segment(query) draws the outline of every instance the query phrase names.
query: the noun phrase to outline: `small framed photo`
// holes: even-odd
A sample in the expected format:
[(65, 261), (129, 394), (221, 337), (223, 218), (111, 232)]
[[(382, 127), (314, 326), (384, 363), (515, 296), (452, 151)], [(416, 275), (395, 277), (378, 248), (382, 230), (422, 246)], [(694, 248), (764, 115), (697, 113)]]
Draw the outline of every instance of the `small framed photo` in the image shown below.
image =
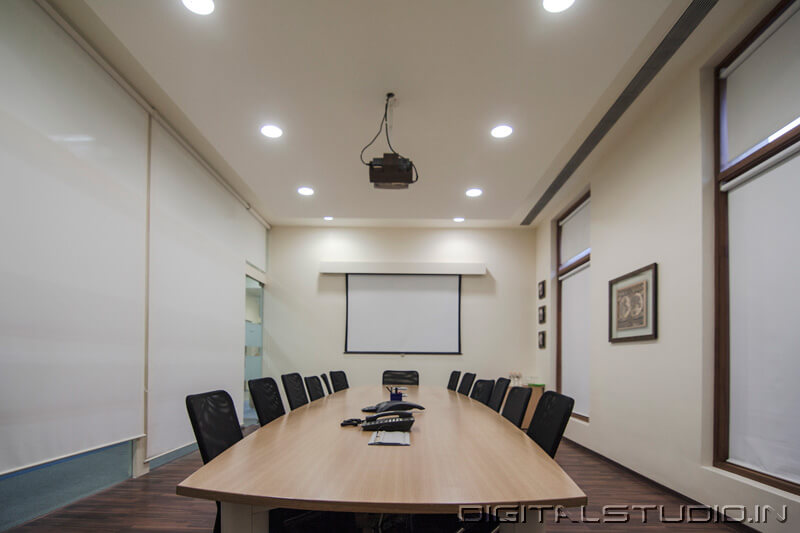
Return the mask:
[(546, 321), (546, 306), (539, 306), (538, 309), (538, 323), (543, 325)]
[(649, 265), (609, 281), (609, 343), (628, 342), (657, 339), (657, 263)]
[(545, 280), (543, 280), (538, 283), (538, 298), (541, 299), (545, 298)]
[(545, 331), (539, 331), (538, 334), (538, 348), (543, 349), (545, 348)]

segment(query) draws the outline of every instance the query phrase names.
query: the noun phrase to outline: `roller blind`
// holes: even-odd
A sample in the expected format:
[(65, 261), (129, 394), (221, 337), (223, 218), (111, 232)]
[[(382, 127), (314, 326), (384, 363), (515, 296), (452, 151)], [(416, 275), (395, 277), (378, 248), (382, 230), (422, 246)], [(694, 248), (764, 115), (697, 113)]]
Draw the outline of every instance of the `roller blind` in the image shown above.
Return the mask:
[(575, 399), (574, 412), (588, 417), (590, 410), (590, 384), (591, 368), (589, 335), (591, 318), (589, 302), (590, 292), (590, 268), (588, 264), (564, 276), (561, 282), (561, 392)]
[(152, 137), (150, 261), (150, 298), (148, 428), (147, 455), (152, 458), (195, 441), (183, 403), (186, 395), (216, 389), (228, 390), (238, 407), (242, 405), (244, 371), (245, 277), (247, 260), (257, 266), (265, 265), (266, 231), (164, 129), (154, 123)]
[(144, 325), (147, 115), (31, 1), (3, 0), (0, 4), (0, 228), (0, 295), (0, 473), (143, 435)]
[(590, 247), (590, 202), (588, 199), (584, 204), (568, 216), (565, 220), (561, 222), (560, 255), (559, 262), (561, 266)]
[(782, 25), (736, 67), (731, 71), (726, 73), (725, 104), (727, 123), (728, 161), (732, 160), (764, 141), (782, 128), (800, 117), (800, 99), (798, 95), (798, 82), (800, 73), (800, 11), (795, 11)]
[(460, 353), (460, 275), (356, 275), (347, 275), (347, 319), (346, 352), (387, 353)]
[(794, 482), (800, 482), (800, 388), (797, 383), (800, 372), (800, 330), (797, 326), (797, 304), (800, 300), (800, 248), (796, 245), (800, 214), (796, 206), (800, 193), (800, 156), (794, 156), (728, 193), (729, 228), (730, 360), (730, 396), (729, 461)]

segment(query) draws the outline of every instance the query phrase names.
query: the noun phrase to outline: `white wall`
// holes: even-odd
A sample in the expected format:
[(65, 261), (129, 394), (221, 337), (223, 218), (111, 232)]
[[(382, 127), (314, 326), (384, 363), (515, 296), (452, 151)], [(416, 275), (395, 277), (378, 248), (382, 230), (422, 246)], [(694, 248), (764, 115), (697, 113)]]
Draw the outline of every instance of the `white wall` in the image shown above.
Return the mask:
[[(708, 505), (789, 505), (789, 516), (800, 514), (799, 497), (711, 467), (713, 404), (713, 169), (710, 162), (713, 153), (711, 73), (707, 67), (727, 36), (723, 36), (679, 71), (666, 69), (653, 84), (537, 220), (537, 278), (553, 279), (555, 229), (552, 221), (590, 186), (592, 199), (591, 226), (592, 251), (591, 284), (591, 417), (588, 423), (573, 419), (567, 429), (566, 436), (660, 483)], [(653, 262), (659, 263), (658, 340), (614, 345), (608, 342), (608, 280)], [(551, 385), (555, 379), (555, 342), (537, 360), (538, 369)], [(788, 531), (796, 528), (791, 520), (784, 526), (775, 521), (753, 526), (764, 531)], [(555, 336), (555, 314), (548, 315), (548, 333)], [(548, 305), (555, 302), (555, 291), (549, 290)]]
[[(306, 375), (341, 369), (346, 371), (351, 385), (378, 384), (384, 369), (419, 369), (421, 384), (445, 385), (452, 370), (473, 371), (480, 377), (495, 379), (517, 369), (526, 375), (533, 374), (536, 346), (535, 315), (537, 303), (535, 289), (534, 237), (532, 230), (408, 229), (275, 227), (270, 231), (269, 280), (265, 303), (266, 362), (268, 374), (277, 378), (284, 373), (296, 371)], [(464, 276), (462, 282), (462, 355), (343, 355), (346, 311), (345, 275), (319, 275), (319, 261), (457, 262), (485, 262), (489, 272), (484, 276)]]

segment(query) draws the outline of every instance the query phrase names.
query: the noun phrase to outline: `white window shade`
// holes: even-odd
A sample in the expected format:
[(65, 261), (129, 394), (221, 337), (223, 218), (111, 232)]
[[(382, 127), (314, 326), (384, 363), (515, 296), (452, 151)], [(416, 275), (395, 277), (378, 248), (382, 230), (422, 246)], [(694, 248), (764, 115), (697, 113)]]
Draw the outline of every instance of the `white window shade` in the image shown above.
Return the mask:
[(0, 471), (2, 473), (143, 435), (145, 247), (147, 151), (147, 116), (35, 3), (24, 0), (0, 1), (0, 188), (0, 295)]
[(561, 282), (561, 392), (575, 400), (573, 412), (589, 417), (590, 407), (590, 381), (591, 371), (590, 348), (590, 269), (588, 265), (564, 276)]
[(800, 212), (797, 208), (797, 200), (800, 196), (800, 157), (795, 156), (728, 193), (729, 225), (730, 325), (730, 406), (729, 461), (794, 482), (800, 482), (800, 388), (797, 383), (800, 373), (800, 329), (797, 325), (797, 304), (800, 300), (800, 249), (797, 245), (797, 230), (800, 226)]
[(590, 203), (588, 199), (585, 203), (561, 222), (560, 251), (560, 264), (563, 264), (586, 250), (590, 248)]
[(346, 351), (362, 353), (460, 353), (460, 275), (357, 275), (347, 275), (347, 318)]
[(773, 134), (800, 117), (800, 98), (798, 94), (798, 82), (800, 73), (800, 11), (796, 11), (788, 20), (730, 72), (726, 72), (725, 104), (727, 124), (728, 161), (732, 161), (769, 138)]
[(265, 260), (266, 232), (228, 192), (161, 127), (154, 124), (152, 135), (150, 260), (150, 298), (148, 426), (147, 454), (150, 459), (194, 441), (184, 403), (185, 395), (217, 389), (228, 390), (238, 407), (242, 405), (244, 366), (245, 282), (246, 262), (263, 267)]

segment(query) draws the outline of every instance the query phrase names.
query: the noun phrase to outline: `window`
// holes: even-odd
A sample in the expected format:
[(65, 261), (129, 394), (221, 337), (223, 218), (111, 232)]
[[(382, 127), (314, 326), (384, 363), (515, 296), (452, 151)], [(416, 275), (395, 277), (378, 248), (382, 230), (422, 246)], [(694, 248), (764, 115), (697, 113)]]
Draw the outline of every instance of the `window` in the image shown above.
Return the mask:
[(717, 115), (716, 274), (715, 466), (800, 495), (800, 411), (800, 389), (796, 384), (800, 371), (800, 360), (797, 356), (800, 334), (796, 325), (796, 304), (800, 299), (800, 282), (796, 279), (800, 266), (800, 251), (796, 244), (796, 228), (800, 227), (800, 214), (795, 205), (800, 197), (800, 101), (796, 98), (800, 64), (800, 1), (782, 1), (752, 33), (717, 67)]
[(589, 309), (590, 287), (590, 199), (588, 193), (574, 204), (557, 222), (557, 252), (558, 272), (557, 295), (558, 322), (557, 339), (557, 391), (572, 397), (575, 401), (573, 416), (588, 422), (590, 407), (590, 314)]

